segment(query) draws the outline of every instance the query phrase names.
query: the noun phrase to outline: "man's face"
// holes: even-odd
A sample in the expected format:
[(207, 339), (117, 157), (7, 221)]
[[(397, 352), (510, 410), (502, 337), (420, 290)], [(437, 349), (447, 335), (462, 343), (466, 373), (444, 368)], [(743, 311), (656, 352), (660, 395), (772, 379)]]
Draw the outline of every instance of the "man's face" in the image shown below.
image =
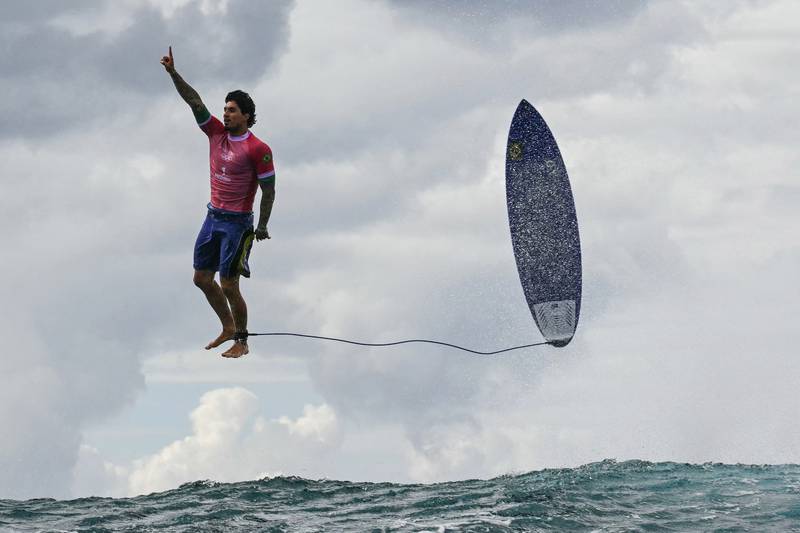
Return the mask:
[(223, 111), (223, 120), (224, 126), (227, 131), (242, 131), (247, 129), (247, 122), (250, 114), (243, 114), (235, 101), (227, 101)]

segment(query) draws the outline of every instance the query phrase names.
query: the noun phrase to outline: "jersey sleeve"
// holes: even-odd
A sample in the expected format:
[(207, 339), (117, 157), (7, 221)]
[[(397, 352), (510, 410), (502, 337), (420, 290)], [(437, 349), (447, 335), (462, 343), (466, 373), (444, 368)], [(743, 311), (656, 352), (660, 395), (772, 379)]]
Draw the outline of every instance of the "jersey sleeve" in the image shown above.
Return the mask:
[(269, 183), (275, 181), (275, 172), (271, 149), (265, 143), (261, 142), (252, 149), (251, 153), (255, 166), (257, 179), (262, 183)]
[(224, 126), (221, 121), (209, 113), (206, 118), (201, 117), (197, 118), (200, 129), (209, 137), (226, 132)]

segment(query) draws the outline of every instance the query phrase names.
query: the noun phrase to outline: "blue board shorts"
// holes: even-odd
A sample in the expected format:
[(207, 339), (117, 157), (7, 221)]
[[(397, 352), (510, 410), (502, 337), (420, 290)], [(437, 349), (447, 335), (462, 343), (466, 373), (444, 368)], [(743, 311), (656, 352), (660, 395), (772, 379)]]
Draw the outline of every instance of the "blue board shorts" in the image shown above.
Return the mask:
[(204, 271), (219, 271), (222, 277), (234, 277), (238, 275), (250, 278), (250, 272), (248, 261), (254, 238), (253, 221), (253, 213), (237, 213), (215, 209), (209, 205), (207, 215), (195, 242), (194, 253), (194, 269)]

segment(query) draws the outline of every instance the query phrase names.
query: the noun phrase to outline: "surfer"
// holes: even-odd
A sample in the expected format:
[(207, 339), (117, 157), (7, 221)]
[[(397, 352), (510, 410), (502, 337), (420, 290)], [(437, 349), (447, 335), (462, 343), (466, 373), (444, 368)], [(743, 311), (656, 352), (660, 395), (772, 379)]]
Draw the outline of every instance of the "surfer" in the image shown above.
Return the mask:
[[(176, 71), (171, 46), (168, 55), (161, 58), (161, 63), (171, 77), (179, 94), (190, 107), (199, 127), (209, 137), (210, 153), (210, 178), (211, 196), (205, 220), (198, 235), (194, 249), (194, 282), (203, 292), (222, 324), (222, 333), (206, 346), (207, 350), (217, 347), (230, 340), (235, 342), (222, 356), (237, 358), (248, 353), (247, 336), (247, 307), (239, 287), (240, 276), (250, 277), (248, 260), (254, 237), (259, 241), (270, 238), (267, 228), (275, 197), (275, 174), (271, 149), (248, 130), (256, 121), (255, 104), (248, 94), (240, 90), (229, 92), (225, 99), (222, 123), (209, 112), (198, 94)], [(252, 209), (256, 191), (260, 187), (262, 193), (257, 227), (253, 229), (254, 216)], [(219, 285), (214, 279), (219, 271)]]

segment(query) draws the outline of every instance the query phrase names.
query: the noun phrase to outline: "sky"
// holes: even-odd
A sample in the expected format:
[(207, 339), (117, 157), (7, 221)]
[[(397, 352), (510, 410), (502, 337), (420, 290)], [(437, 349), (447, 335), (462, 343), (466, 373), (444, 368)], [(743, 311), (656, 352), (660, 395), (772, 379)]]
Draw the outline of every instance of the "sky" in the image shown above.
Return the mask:
[[(41, 2), (0, 5), (1, 123), (3, 274), (1, 335), (9, 341), (0, 361), (0, 498), (124, 496), (167, 490), (200, 478), (226, 482), (280, 475), (368, 481), (434, 482), (574, 466), (604, 459), (762, 464), (800, 462), (798, 327), (800, 251), (800, 183), (797, 126), (800, 122), (800, 5), (791, 0), (458, 2), (129, 0)], [(249, 356), (230, 361), (202, 348), (220, 329), (201, 292), (192, 285), (192, 248), (209, 196), (207, 142), (160, 63), (171, 45), (177, 70), (217, 115), (229, 90), (244, 88), (256, 101), (258, 121), (252, 131), (272, 147), (278, 180), (269, 241), (257, 243), (250, 259), (253, 277), (242, 282), (253, 331), (290, 331), (374, 341), (427, 337), (486, 350), (540, 341), (517, 277), (508, 231), (504, 184), (505, 142), (512, 114), (522, 97), (534, 104), (553, 130), (569, 172), (581, 231), (584, 287), (581, 320), (573, 343), (482, 358), (426, 344), (377, 349), (286, 338), (252, 338)]]

